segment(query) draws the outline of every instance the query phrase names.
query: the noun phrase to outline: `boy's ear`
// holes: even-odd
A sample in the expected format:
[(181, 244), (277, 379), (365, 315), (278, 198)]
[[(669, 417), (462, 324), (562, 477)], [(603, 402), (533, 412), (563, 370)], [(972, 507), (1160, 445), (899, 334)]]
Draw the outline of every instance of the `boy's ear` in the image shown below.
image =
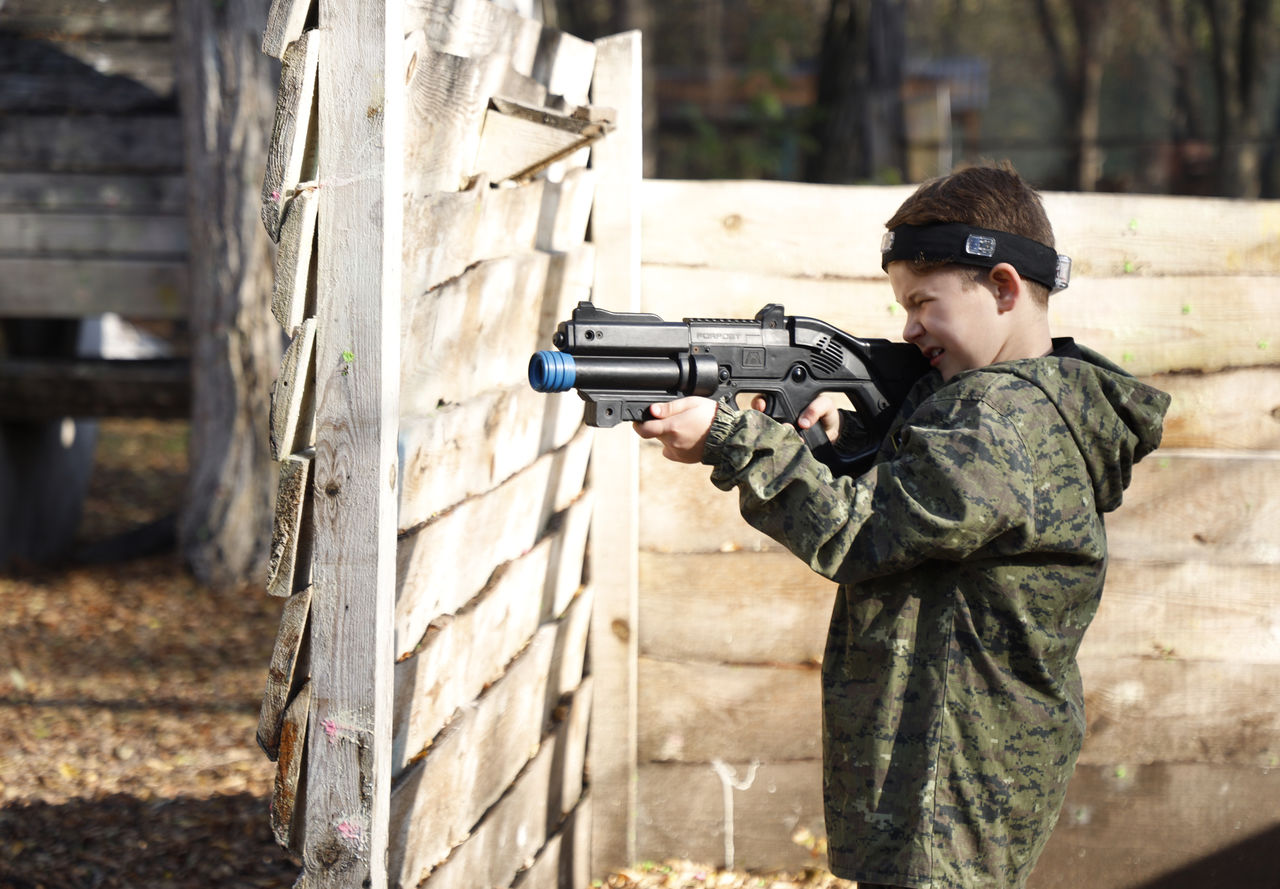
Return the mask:
[(1010, 263), (999, 263), (988, 272), (988, 279), (994, 287), (998, 313), (1004, 313), (1010, 311), (1016, 306), (1026, 293), (1025, 281)]

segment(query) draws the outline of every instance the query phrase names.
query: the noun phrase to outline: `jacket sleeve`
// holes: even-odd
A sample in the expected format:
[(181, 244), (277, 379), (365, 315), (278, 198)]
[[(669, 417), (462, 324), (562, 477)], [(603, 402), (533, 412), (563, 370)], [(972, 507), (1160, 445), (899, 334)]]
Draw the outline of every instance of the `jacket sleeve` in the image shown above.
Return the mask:
[(714, 419), (703, 461), (713, 466), (711, 481), (723, 490), (739, 488), (740, 510), (749, 524), (781, 543), (821, 574), (844, 584), (902, 571), (929, 559), (958, 560), (974, 556), (1006, 535), (1034, 536), (1033, 468), (1015, 423), (980, 397), (935, 397), (919, 406), (893, 433), (888, 455), (860, 477), (836, 477), (811, 455), (797, 433), (760, 413), (723, 406)]

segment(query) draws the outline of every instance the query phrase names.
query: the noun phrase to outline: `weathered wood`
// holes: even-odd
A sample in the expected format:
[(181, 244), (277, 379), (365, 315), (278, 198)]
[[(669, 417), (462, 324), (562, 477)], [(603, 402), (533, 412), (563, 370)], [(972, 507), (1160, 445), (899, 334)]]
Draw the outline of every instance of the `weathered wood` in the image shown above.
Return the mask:
[(525, 75), (531, 76), (542, 28), (536, 21), (523, 17), (488, 0), (407, 0), (405, 15), (406, 32), (420, 30), (431, 47), (441, 53), (476, 59), (493, 59), (493, 64), (503, 66)]
[[(447, 858), (527, 765), (562, 695), (573, 689), (558, 687), (560, 676), (553, 663), (559, 647), (556, 641), (566, 624), (544, 626), (508, 670), (474, 705), (464, 709), (415, 766), (404, 773), (395, 787), (392, 800), (392, 822), (395, 826), (390, 871), (402, 885), (414, 885)], [(563, 652), (563, 660), (581, 662), (585, 652), (585, 639), (581, 650)], [(545, 819), (546, 809), (540, 809), (538, 817)]]
[(397, 381), (405, 110), (403, 90), (389, 88), (402, 77), (402, 10), (398, 4), (372, 4), (347, 0), (319, 0), (319, 25), (325, 39), (318, 67), (317, 163), (322, 185), (318, 214), (316, 378), (316, 455), (313, 469), (315, 545), (311, 638), (316, 727), (308, 751), (304, 877), (309, 887), (385, 886), (389, 825), (395, 560)]
[(262, 190), (262, 220), (272, 241), (278, 241), (285, 206), (296, 191), (300, 182), (313, 180), (315, 176), (315, 125), (313, 120), (317, 67), (323, 39), (317, 30), (304, 34), (288, 46), (283, 56), (272, 135), (268, 145), (266, 170)]
[(594, 201), (595, 183), (595, 171), (586, 167), (568, 170), (560, 182), (547, 182), (538, 225), (537, 249), (557, 252), (574, 249), (584, 241)]
[(567, 317), (572, 303), (586, 291), (580, 279), (589, 266), (582, 261), (590, 251), (553, 255), (536, 251), (484, 262), (453, 281), (428, 293), (404, 301), (401, 341), (402, 361), (400, 372), (403, 415), (424, 416), (446, 405), (458, 403), (485, 391), (508, 387), (527, 378), (529, 355), (548, 344), (555, 323), (548, 319)]
[(495, 96), (490, 98), (483, 121), (474, 169), (485, 174), (494, 183), (510, 180), (520, 183), (529, 181), (548, 167), (597, 142), (613, 128), (612, 111), (585, 106), (568, 108), (564, 111), (534, 107), (512, 100)]
[(754, 666), (672, 662), (643, 657), (639, 659), (639, 707), (645, 718), (639, 720), (638, 761), (707, 762), (714, 760), (771, 762), (820, 758), (821, 750), (819, 707), (820, 682), (816, 666)]
[(272, 0), (263, 35), (262, 52), (274, 58), (283, 59), (289, 46), (301, 37), (309, 21), (314, 20), (316, 13), (315, 0)]
[[(421, 639), (429, 623), (442, 614), (455, 612), (482, 589), (494, 567), (523, 554), (539, 539), (551, 515), (568, 506), (581, 492), (591, 438), (583, 433), (565, 447), (542, 458), (492, 492), (470, 500), (398, 539), (397, 556), (399, 589), (395, 607), (395, 646), (397, 653), (409, 650)], [(484, 560), (457, 558), (457, 553), (467, 551), (483, 539), (488, 557)]]
[(168, 174), (182, 172), (184, 162), (181, 123), (176, 115), (141, 115), (119, 116), (92, 114), (65, 116), (59, 115), (15, 114), (6, 116), (6, 126), (0, 130), (0, 169), (15, 170), (30, 169), (37, 158), (41, 170), (72, 173)]
[(313, 536), (310, 519), (313, 494), (310, 478), (310, 472), (314, 457), (314, 452), (287, 454), (280, 466), (266, 588), (268, 594), (279, 597), (291, 597), (298, 591), (310, 585)]
[(1148, 382), (1172, 395), (1172, 403), (1164, 424), (1163, 448), (1189, 448), (1270, 451), (1280, 451), (1280, 367), (1270, 367), (1223, 371), (1218, 373), (1161, 375), (1150, 378)]
[(298, 687), (296, 670), (303, 645), (312, 596), (311, 588), (307, 587), (292, 595), (285, 604), (268, 668), (266, 685), (261, 706), (256, 738), (260, 747), (272, 761), (278, 760), (288, 701)]
[(189, 288), (186, 263), (176, 260), (97, 259), (44, 259), (0, 257), (0, 316), (15, 318), (81, 318), (113, 312), (132, 319), (180, 319), (187, 315), (186, 295)]
[(550, 94), (563, 97), (570, 103), (584, 105), (590, 92), (597, 54), (597, 44), (553, 28), (544, 28), (540, 37), (536, 59), (532, 73), (534, 78), (545, 85)]
[[(599, 435), (592, 462), (591, 485), (599, 502), (608, 506), (594, 513), (589, 571), (597, 596), (592, 625), (591, 661), (598, 702), (592, 716), (590, 756), (594, 792), (592, 873), (605, 873), (636, 860), (636, 779), (638, 600), (637, 578), (638, 502), (637, 437), (622, 429), (623, 435)], [(597, 64), (590, 101), (617, 110), (617, 130), (595, 147), (596, 198), (592, 216), (592, 236), (597, 250), (594, 295), (597, 304), (623, 312), (640, 308), (640, 191), (643, 172), (643, 116), (640, 33), (632, 32), (596, 41)]]
[[(428, 747), (459, 709), (467, 706), (500, 677), (538, 630), (544, 608), (543, 592), (551, 566), (553, 539), (548, 538), (527, 556), (500, 567), (482, 595), (456, 615), (439, 617), (413, 654), (396, 662), (395, 725), (393, 736), (393, 779)], [(589, 591), (575, 599), (557, 625), (555, 654), (550, 667), (556, 688), (575, 688), (581, 679), (591, 601)]]
[(590, 869), (591, 827), (591, 799), (588, 793), (566, 818), (540, 851), (532, 864), (518, 874), (511, 884), (512, 889), (586, 889), (591, 884), (593, 876)]
[(315, 341), (315, 318), (308, 318), (296, 329), (282, 360), (280, 371), (271, 389), (270, 440), (273, 460), (279, 461), (314, 445), (315, 378), (313, 365)]
[(536, 181), (522, 187), (491, 189), (485, 177), (479, 177), (470, 187), (458, 192), (449, 191), (422, 195), (406, 195), (403, 293), (409, 298), (417, 297), (460, 275), (477, 263), (527, 251), (536, 245), (538, 208), (544, 201), (544, 182)]
[(0, 172), (0, 211), (40, 210), (50, 212), (104, 212), (179, 215), (184, 212), (186, 185), (184, 178), (178, 175), (49, 173), (42, 172)]
[(1187, 887), (1205, 885), (1272, 886), (1275, 882), (1275, 846), (1277, 839), (1273, 803), (1280, 790), (1280, 771), (1273, 767), (1208, 765), (1197, 763), (1174, 763), (1146, 766), (1114, 764), (1079, 767), (1068, 789), (1064, 811), (1031, 880), (1036, 889), (1126, 889), (1130, 887)]
[(449, 405), (423, 417), (403, 419), (399, 430), (401, 516), (424, 520), (465, 499), (488, 491), (545, 453), (561, 447), (573, 437), (582, 421), (582, 401), (573, 393), (548, 396), (535, 392), (525, 383), (518, 388), (506, 388), (485, 393), (455, 405)]
[(811, 664), (821, 661), (836, 584), (818, 575), (788, 551), (774, 550), (763, 552), (668, 554), (641, 551), (639, 560), (640, 606), (640, 654), (651, 658), (743, 664)]
[(0, 212), (0, 250), (5, 254), (49, 255), (62, 260), (81, 254), (98, 255), (137, 256), (158, 259), (182, 259), (188, 248), (184, 217), (180, 215), (161, 215)]
[(186, 359), (146, 359), (128, 360), (51, 358), (47, 359), (0, 359), (0, 418), (30, 420), (96, 416), (177, 418), (188, 417), (190, 406), (190, 366)]
[(289, 201), (284, 213), (276, 256), (272, 304), (273, 316), (286, 332), (294, 330), (315, 313), (314, 277), (316, 216), (319, 200), (315, 188), (303, 188)]
[(1146, 764), (1164, 762), (1193, 762), (1274, 767), (1280, 760), (1280, 713), (1273, 707), (1258, 706), (1261, 701), (1273, 700), (1280, 664), (1252, 662), (1245, 656), (1224, 661), (1191, 660), (1175, 653), (1154, 652), (1134, 658), (1089, 658), (1082, 663), (1090, 737), (1080, 761), (1085, 764)]
[(0, 20), (0, 113), (108, 113), (113, 114), (172, 113), (175, 89), (172, 49), (169, 41), (126, 39), (37, 39), (4, 32)]
[[(719, 773), (713, 763), (643, 763), (639, 769), (639, 816), (637, 824), (637, 856), (646, 859), (680, 858), (718, 866), (726, 863), (726, 851), (734, 851), (734, 866), (744, 869), (774, 869), (824, 866), (824, 856), (813, 849), (814, 839), (824, 839), (821, 763), (816, 760), (776, 763), (755, 763), (749, 760), (722, 762)], [(732, 784), (748, 785), (743, 791)]]
[(113, 0), (107, 4), (99, 0), (60, 0), (56, 4), (45, 0), (5, 0), (1, 25), (5, 31), (43, 35), (100, 36), (115, 34), (157, 37), (167, 37), (172, 29), (172, 0)]
[[(572, 808), (580, 796), (582, 785), (582, 759), (593, 690), (589, 679), (573, 696), (564, 718), (542, 742), (532, 759), (506, 795), (487, 813), (464, 843), (444, 862), (431, 873), (431, 885), (437, 889), (469, 889), (474, 886), (508, 886), (517, 873), (542, 847), (560, 814)], [(417, 873), (407, 860), (400, 876), (402, 885), (414, 885)]]
[(311, 682), (305, 682), (285, 711), (281, 725), (277, 755), (277, 762), (270, 813), (270, 823), (277, 843), (294, 852), (302, 851), (306, 791), (300, 780), (306, 749), (313, 692)]

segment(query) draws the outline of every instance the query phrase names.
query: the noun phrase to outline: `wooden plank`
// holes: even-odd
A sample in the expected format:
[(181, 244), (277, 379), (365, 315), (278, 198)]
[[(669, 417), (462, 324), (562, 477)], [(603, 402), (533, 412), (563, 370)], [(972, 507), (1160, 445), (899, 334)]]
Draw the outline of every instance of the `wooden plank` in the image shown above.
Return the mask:
[[(593, 709), (590, 746), (593, 789), (592, 873), (603, 874), (636, 860), (636, 783), (638, 599), (637, 577), (638, 503), (637, 437), (625, 430), (623, 435), (599, 435), (591, 469), (591, 487), (606, 509), (596, 510), (591, 538), (608, 544), (592, 546), (588, 568), (597, 594), (593, 617), (591, 659), (599, 705)], [(643, 169), (643, 112), (640, 32), (630, 32), (596, 41), (597, 63), (590, 101), (617, 110), (617, 130), (595, 148), (593, 161), (597, 180), (591, 230), (597, 253), (593, 295), (599, 305), (622, 311), (635, 311), (640, 305), (640, 204)]]
[(284, 713), (277, 751), (277, 763), (270, 812), (270, 823), (277, 843), (295, 853), (301, 850), (302, 815), (305, 811), (305, 789), (300, 782), (305, 756), (311, 703), (313, 694), (310, 681), (304, 683)]
[(639, 660), (639, 762), (709, 762), (715, 759), (771, 762), (819, 758), (821, 754), (820, 681), (816, 665), (785, 667), (672, 662), (642, 656)]
[(310, 472), (314, 457), (313, 451), (287, 455), (281, 463), (276, 500), (266, 588), (268, 594), (279, 597), (291, 597), (297, 592), (310, 586), (312, 578), (311, 561), (313, 554), (313, 530), (311, 526), (313, 495), (310, 479)]
[(590, 250), (557, 255), (534, 251), (481, 263), (459, 278), (428, 293), (404, 301), (401, 346), (403, 358), (399, 375), (404, 416), (426, 416), (446, 405), (460, 403), (483, 392), (526, 381), (530, 354), (549, 343), (555, 318), (567, 318), (571, 306), (588, 291), (579, 279), (588, 275)]
[(518, 874), (511, 884), (512, 889), (589, 889), (593, 876), (590, 869), (591, 826), (591, 799), (588, 793), (569, 814), (539, 852), (532, 864)]
[(108, 416), (129, 417), (185, 418), (190, 415), (191, 374), (188, 359), (52, 359), (0, 359), (0, 416), (6, 419), (45, 420), (67, 417)]
[(315, 341), (315, 318), (307, 318), (295, 331), (291, 341), (283, 356), (280, 371), (271, 388), (270, 429), (270, 441), (272, 457), (276, 462), (314, 446), (315, 376), (313, 364)]
[(36, 318), (81, 318), (113, 312), (132, 319), (179, 319), (186, 316), (185, 294), (188, 286), (186, 262), (171, 260), (88, 259), (40, 259), (0, 257), (0, 316)]
[(597, 55), (597, 44), (553, 28), (543, 28), (532, 73), (535, 79), (544, 84), (551, 95), (562, 97), (570, 103), (584, 105), (590, 93)]
[(1252, 451), (1280, 451), (1280, 368), (1272, 367), (1230, 370), (1207, 374), (1170, 374), (1151, 377), (1146, 381), (1172, 395), (1172, 403), (1165, 420), (1162, 449), (1189, 448)]
[(278, 760), (287, 707), (290, 699), (298, 687), (299, 676), (297, 670), (304, 641), (312, 594), (311, 588), (307, 587), (291, 596), (285, 603), (268, 668), (266, 687), (262, 701), (256, 739), (260, 747), (272, 761)]
[(822, 774), (820, 760), (779, 763), (740, 761), (721, 762), (719, 772), (713, 763), (643, 763), (639, 769), (638, 859), (661, 860), (675, 858), (721, 867), (732, 857), (734, 867), (746, 870), (816, 867), (825, 866), (824, 855), (815, 849), (815, 840), (825, 840), (821, 786)]
[(613, 111), (584, 106), (562, 110), (535, 107), (505, 98), (495, 96), (490, 98), (483, 121), (474, 169), (485, 174), (494, 183), (510, 180), (519, 183), (527, 182), (553, 164), (563, 160), (603, 138), (614, 127), (610, 117)]
[(1259, 767), (1171, 763), (1149, 766), (1096, 765), (1079, 767), (1069, 787), (1062, 817), (1041, 858), (1031, 882), (1037, 889), (1127, 889), (1131, 887), (1188, 887), (1209, 885), (1272, 886), (1275, 882), (1275, 845), (1280, 836), (1276, 823), (1274, 800), (1280, 791), (1280, 769)]
[[(777, 550), (762, 552), (668, 554), (645, 551), (640, 552), (639, 654), (652, 658), (740, 664), (813, 664), (821, 662), (836, 584), (816, 574), (790, 552)], [(700, 580), (689, 584), (691, 576)]]
[(1134, 468), (1132, 483), (1125, 496), (1125, 505), (1106, 521), (1112, 557), (1158, 561), (1203, 561), (1215, 564), (1276, 565), (1280, 560), (1280, 463), (1273, 452), (1255, 456), (1248, 453), (1225, 452), (1206, 454), (1162, 450)]
[[(432, 889), (471, 889), (478, 886), (507, 886), (545, 843), (560, 814), (571, 809), (579, 798), (582, 785), (582, 757), (593, 691), (589, 680), (574, 694), (565, 717), (541, 743), (536, 754), (510, 790), (483, 818), (469, 837), (430, 876)], [(406, 859), (403, 870), (392, 866), (392, 874), (399, 873), (401, 885), (414, 885), (424, 870)], [(568, 796), (575, 786), (578, 795)]]
[[(399, 592), (395, 608), (396, 651), (405, 652), (418, 643), (430, 623), (440, 615), (457, 611), (483, 588), (495, 566), (515, 558), (532, 547), (542, 535), (551, 516), (569, 505), (581, 493), (591, 439), (584, 433), (564, 448), (548, 454), (489, 494), (465, 501), (449, 512), (400, 537), (397, 548)], [(485, 541), (487, 559), (457, 559), (457, 553), (468, 551), (479, 540)]]
[(486, 0), (407, 0), (405, 17), (406, 32), (422, 30), (426, 42), (439, 53), (476, 59), (492, 59), (494, 63), (531, 76), (542, 28), (539, 23)]
[(175, 82), (171, 43), (167, 41), (133, 40), (37, 40), (0, 32), (0, 113), (90, 113), (132, 114), (171, 111), (175, 100)]
[[(723, 492), (711, 485), (709, 467), (676, 464), (661, 457), (661, 447), (644, 441), (638, 448), (639, 457), (638, 546), (644, 550), (688, 553), (781, 550), (781, 546), (764, 534), (747, 525), (740, 515), (737, 494)], [(606, 433), (616, 432), (630, 434), (628, 430), (605, 430), (597, 436), (600, 443), (606, 440)], [(679, 509), (671, 509), (671, 498), (676, 491), (680, 499)]]
[(303, 878), (309, 887), (385, 886), (389, 822), (395, 562), (397, 380), (403, 178), (404, 95), (387, 86), (400, 78), (403, 34), (400, 5), (339, 0), (319, 0), (319, 25), (325, 39), (318, 67), (317, 167), (323, 182), (318, 213), (316, 379), (316, 454), (313, 467), (315, 548), (311, 631), (315, 727), (308, 749)]
[(569, 170), (559, 182), (547, 182), (538, 224), (537, 247), (542, 250), (561, 252), (574, 249), (585, 240), (594, 198), (595, 184), (595, 171), (586, 167)]
[(262, 220), (273, 241), (279, 240), (285, 206), (297, 191), (299, 182), (315, 180), (315, 144), (316, 134), (313, 119), (318, 61), (322, 42), (316, 32), (307, 32), (288, 46), (283, 57), (272, 134), (268, 144), (266, 170), (262, 190)]
[[(558, 687), (554, 662), (561, 625), (547, 625), (541, 629), (503, 677), (472, 705), (464, 709), (420, 761), (402, 775), (393, 791), (392, 822), (397, 828), (391, 847), (391, 872), (402, 885), (415, 885), (463, 843), (482, 816), (507, 790), (518, 774), (526, 768), (543, 735), (544, 726), (564, 693), (573, 689)], [(537, 816), (545, 820), (549, 790), (544, 788)], [(574, 660), (574, 652), (565, 652), (565, 660)], [(580, 663), (585, 650), (579, 650), (575, 655)]]
[[(504, 673), (540, 630), (539, 617), (544, 610), (542, 594), (552, 543), (550, 539), (532, 555), (502, 567), (499, 575), (477, 602), (455, 615), (438, 619), (414, 655), (396, 662), (396, 722), (394, 734), (393, 777), (397, 777), (441, 737), (440, 732)], [(577, 687), (582, 679), (592, 596), (589, 590), (573, 600), (563, 616), (553, 623), (556, 628), (550, 664), (550, 688), (562, 691)]]
[(1154, 652), (1138, 658), (1090, 658), (1080, 663), (1085, 685), (1089, 735), (1080, 760), (1084, 764), (1147, 764), (1161, 762), (1192, 762), (1273, 767), (1280, 763), (1280, 707), (1276, 706), (1275, 686), (1280, 676), (1280, 664), (1250, 662), (1243, 656), (1221, 661), (1202, 661)]
[(314, 0), (272, 0), (263, 36), (262, 52), (274, 58), (283, 59), (288, 47), (301, 37), (310, 19), (314, 19), (316, 12)]
[[(830, 186), (772, 182), (646, 180), (643, 187), (645, 263), (732, 269), (785, 277), (881, 278), (879, 247), (884, 224), (915, 187)], [(1280, 251), (1275, 246), (1275, 234), (1280, 228), (1280, 201), (1249, 202), (1156, 196), (1046, 193), (1043, 201), (1055, 227), (1059, 249), (1074, 257), (1073, 279), (1227, 275), (1272, 275), (1280, 273)]]
[[(1273, 298), (1272, 280), (1265, 277), (1209, 277), (1085, 279), (1051, 300), (1050, 320), (1055, 335), (1070, 336), (1107, 356), (1132, 373), (1146, 375), (1180, 370), (1213, 371), (1226, 368), (1275, 365), (1280, 334), (1280, 307)], [(687, 316), (751, 318), (767, 302), (782, 302), (788, 313), (820, 318), (856, 335), (900, 340), (905, 317), (896, 306), (885, 277), (877, 281), (794, 279), (754, 275), (745, 270), (726, 271), (648, 266), (644, 268), (645, 309), (675, 321)]]
[(76, 173), (167, 174), (182, 172), (184, 164), (180, 118), (176, 115), (153, 114), (122, 117), (101, 114), (59, 115), (14, 114), (6, 116), (6, 126), (0, 130), (0, 171), (31, 170)]
[(156, 215), (44, 212), (0, 212), (0, 252), (10, 255), (16, 254), (47, 255), (62, 259), (83, 255), (112, 255), (167, 259), (183, 259), (188, 251), (185, 217), (170, 215)]
[(43, 172), (0, 172), (0, 209), (6, 212), (36, 210), (51, 212), (113, 212), (181, 216), (185, 212), (186, 179), (180, 175), (47, 173)]
[(458, 277), (477, 263), (527, 251), (535, 246), (540, 207), (544, 202), (544, 182), (536, 181), (520, 187), (492, 189), (484, 177), (480, 177), (466, 189), (422, 195), (410, 194), (405, 197), (404, 292), (407, 297), (414, 297), (432, 290), (448, 280)]
[(404, 418), (399, 430), (401, 517), (421, 522), (463, 500), (492, 489), (542, 455), (565, 445), (576, 433), (581, 424), (582, 402), (573, 392), (547, 396), (533, 391), (526, 383), (520, 387), (495, 390), (425, 416)]
[(7, 0), (3, 5), (3, 20), (0, 25), (6, 31), (41, 35), (54, 34), (70, 36), (100, 36), (116, 34), (155, 37), (168, 37), (172, 29), (172, 0), (114, 0), (108, 3), (92, 0)]
[(315, 188), (302, 188), (288, 203), (284, 213), (276, 256), (272, 303), (273, 316), (286, 332), (291, 332), (301, 325), (305, 319), (314, 315), (315, 309), (314, 278), (316, 217), (319, 200)]

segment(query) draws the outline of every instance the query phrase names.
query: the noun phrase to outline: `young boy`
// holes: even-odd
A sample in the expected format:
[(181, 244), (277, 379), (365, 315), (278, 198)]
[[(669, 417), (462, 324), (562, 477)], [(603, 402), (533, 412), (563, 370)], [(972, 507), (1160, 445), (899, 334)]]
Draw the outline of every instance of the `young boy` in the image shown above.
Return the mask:
[[(861, 886), (963, 889), (1023, 887), (1057, 819), (1084, 735), (1085, 717), (1076, 653), (1100, 599), (1107, 559), (1103, 514), (1119, 506), (1134, 463), (1158, 447), (1169, 398), (1068, 339), (1051, 340), (1047, 311), (1049, 291), (1064, 284), (1051, 229), (1038, 195), (1008, 166), (968, 169), (922, 185), (887, 223), (882, 259), (896, 298), (906, 312), (905, 340), (920, 347), (932, 368), (912, 390), (869, 471), (859, 477), (836, 477), (811, 455), (795, 431), (753, 411), (694, 397), (652, 406), (653, 420), (635, 425), (641, 436), (660, 440), (670, 460), (711, 464), (714, 485), (739, 489), (742, 515), (839, 586), (822, 666), (825, 807), (831, 871)], [(838, 447), (843, 416), (824, 395), (806, 410), (798, 425), (819, 423)]]

